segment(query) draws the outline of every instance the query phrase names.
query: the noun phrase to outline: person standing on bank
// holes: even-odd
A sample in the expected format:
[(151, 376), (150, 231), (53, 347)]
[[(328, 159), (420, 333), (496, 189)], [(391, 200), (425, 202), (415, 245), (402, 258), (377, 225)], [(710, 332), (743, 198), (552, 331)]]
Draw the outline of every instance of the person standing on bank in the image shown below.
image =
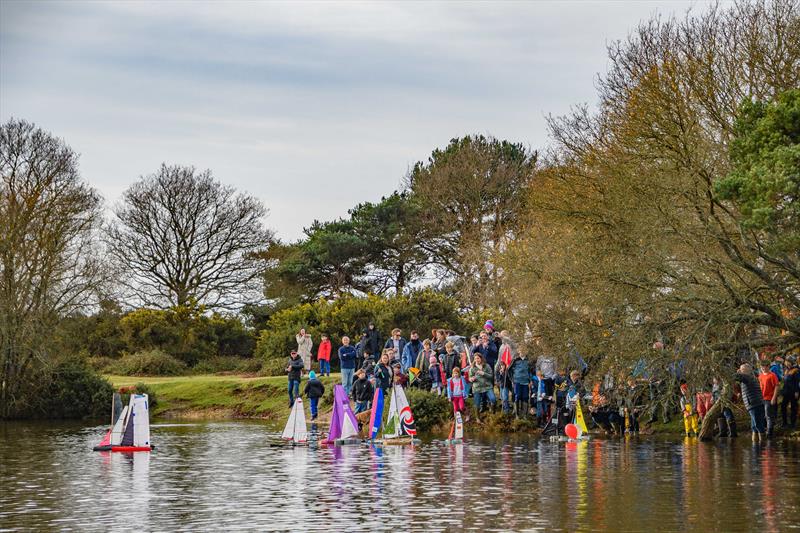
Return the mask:
[(319, 364), (321, 376), (330, 376), (330, 356), (332, 347), (328, 336), (323, 334), (318, 349), (317, 359)]
[(356, 363), (356, 351), (354, 347), (350, 345), (350, 338), (347, 336), (342, 336), (342, 346), (339, 348), (338, 353), (341, 369), (341, 377), (342, 385), (349, 397), (351, 391)]
[(744, 405), (750, 416), (751, 421), (752, 439), (754, 444), (761, 441), (766, 431), (766, 421), (764, 401), (759, 382), (753, 375), (752, 367), (748, 364), (742, 364), (735, 376), (735, 380), (740, 383), (741, 394)]
[(311, 357), (313, 342), (310, 335), (306, 333), (305, 329), (303, 327), (296, 336), (297, 347), (298, 345), (297, 351), (303, 361), (305, 369), (308, 372), (311, 368)]
[(289, 400), (288, 404), (290, 408), (293, 407), (295, 399), (300, 395), (299, 389), (303, 368), (303, 362), (296, 351), (291, 351), (290, 356), (286, 370), (288, 374), (288, 388)]

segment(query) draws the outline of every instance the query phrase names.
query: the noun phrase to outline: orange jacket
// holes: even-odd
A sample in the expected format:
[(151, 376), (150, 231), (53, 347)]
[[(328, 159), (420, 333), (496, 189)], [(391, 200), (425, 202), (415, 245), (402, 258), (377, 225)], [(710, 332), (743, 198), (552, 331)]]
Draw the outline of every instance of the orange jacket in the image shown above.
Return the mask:
[(317, 359), (320, 360), (330, 361), (331, 348), (331, 344), (330, 340), (325, 340), (320, 343), (318, 350)]

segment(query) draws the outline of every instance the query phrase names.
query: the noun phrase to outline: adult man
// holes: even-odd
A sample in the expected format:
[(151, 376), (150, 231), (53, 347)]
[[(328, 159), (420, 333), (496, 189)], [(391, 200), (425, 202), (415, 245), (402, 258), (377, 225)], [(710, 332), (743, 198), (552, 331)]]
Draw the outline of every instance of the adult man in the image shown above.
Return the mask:
[(304, 364), (305, 370), (308, 371), (311, 369), (311, 354), (313, 343), (311, 336), (307, 334), (303, 327), (296, 336), (297, 347), (298, 345), (297, 351), (301, 358)]
[(754, 443), (760, 442), (766, 430), (765, 410), (763, 397), (759, 383), (753, 375), (752, 367), (745, 363), (740, 366), (735, 378), (740, 385), (741, 392), (743, 403), (749, 414), (751, 421), (752, 439)]
[(369, 349), (369, 353), (374, 357), (378, 357), (381, 352), (382, 345), (381, 342), (381, 336), (374, 323), (370, 322), (364, 332), (365, 337), (364, 342), (364, 347)]
[(347, 336), (342, 336), (342, 346), (339, 348), (338, 353), (341, 366), (341, 377), (342, 385), (349, 396), (352, 386), (356, 363), (356, 351), (354, 347), (350, 345), (350, 338)]
[(408, 373), (408, 369), (414, 365), (417, 359), (418, 355), (422, 349), (422, 343), (419, 339), (418, 331), (412, 330), (410, 334), (410, 340), (405, 345), (401, 353), (401, 362), (404, 373)]
[(304, 365), (302, 360), (298, 355), (297, 351), (291, 351), (290, 356), (286, 370), (288, 374), (288, 388), (289, 400), (288, 404), (290, 408), (294, 405), (294, 401), (300, 395), (299, 388), (302, 373)]
[(476, 351), (480, 353), (484, 358), (485, 362), (493, 368), (496, 364), (498, 357), (498, 347), (490, 338), (488, 333), (484, 331), (480, 335), (480, 341)]

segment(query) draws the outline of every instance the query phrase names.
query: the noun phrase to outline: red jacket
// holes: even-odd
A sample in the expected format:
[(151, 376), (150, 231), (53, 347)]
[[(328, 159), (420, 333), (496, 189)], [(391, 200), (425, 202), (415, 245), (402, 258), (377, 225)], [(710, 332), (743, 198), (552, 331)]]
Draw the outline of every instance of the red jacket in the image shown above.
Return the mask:
[(330, 361), (331, 348), (331, 344), (330, 340), (325, 340), (320, 343), (318, 350), (317, 359), (320, 360)]

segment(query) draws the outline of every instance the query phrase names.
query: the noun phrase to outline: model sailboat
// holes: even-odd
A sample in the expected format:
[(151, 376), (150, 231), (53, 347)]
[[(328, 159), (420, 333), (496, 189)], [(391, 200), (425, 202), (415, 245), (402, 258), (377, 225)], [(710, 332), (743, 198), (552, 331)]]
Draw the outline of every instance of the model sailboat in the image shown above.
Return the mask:
[(376, 387), (373, 397), (369, 428), (369, 436), (370, 440), (375, 440), (380, 430), (382, 422), (384, 399), (383, 390)]
[(282, 434), (282, 439), (294, 445), (306, 445), (308, 442), (308, 436), (304, 408), (302, 399), (298, 397), (295, 401), (286, 425)]
[(150, 442), (149, 419), (149, 403), (147, 394), (131, 394), (129, 404), (120, 410), (122, 404), (119, 394), (115, 394), (112, 403), (112, 427), (98, 446), (93, 447), (94, 451), (128, 452), (151, 451), (153, 447)]
[(463, 422), (461, 413), (458, 411), (454, 411), (454, 420), (451, 426), (451, 430), (447, 440), (444, 442), (447, 444), (458, 444), (463, 443)]
[(334, 386), (334, 403), (330, 426), (327, 439), (321, 442), (324, 444), (334, 444), (338, 445), (359, 444), (360, 440), (358, 436), (358, 424), (350, 405), (349, 399), (344, 389), (339, 383)]
[(387, 422), (384, 428), (384, 433), (383, 444), (410, 444), (414, 442), (417, 432), (413, 416), (406, 396), (402, 386), (395, 384), (391, 391), (391, 398)]

